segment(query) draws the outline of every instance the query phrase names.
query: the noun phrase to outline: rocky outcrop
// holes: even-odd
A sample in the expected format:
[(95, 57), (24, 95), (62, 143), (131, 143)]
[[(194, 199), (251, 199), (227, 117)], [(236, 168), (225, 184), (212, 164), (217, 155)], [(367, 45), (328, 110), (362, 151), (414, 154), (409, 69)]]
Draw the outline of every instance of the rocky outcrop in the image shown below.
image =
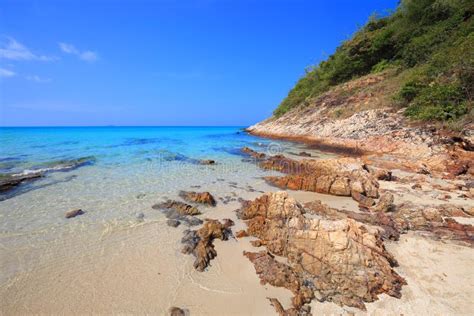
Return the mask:
[(4, 175), (0, 175), (0, 193), (2, 193), (11, 190), (15, 188), (22, 183), (32, 181), (40, 178), (44, 175), (43, 174), (42, 172), (36, 172), (34, 173), (26, 174), (8, 175), (10, 174)]
[(288, 265), (282, 264), (266, 253), (245, 253), (254, 264), (262, 282), (290, 289), (294, 295), (292, 302), (295, 309), (300, 310), (302, 306), (310, 302), (313, 297), (321, 301), (332, 301), (338, 304), (357, 307), (364, 309), (364, 303), (376, 300), (378, 295), (383, 293), (400, 298), (400, 290), (405, 281), (392, 268), (396, 263), (394, 259), (384, 248), (380, 230), (365, 225), (348, 218), (332, 221), (321, 219), (309, 219), (304, 216), (305, 209), (283, 191), (276, 193), (268, 193), (251, 202), (246, 201), (238, 212), (238, 216), (246, 222), (248, 235), (259, 238), (257, 245), (264, 245), (270, 253), (288, 258)]
[(180, 197), (189, 202), (191, 202), (209, 205), (211, 206), (215, 206), (216, 202), (213, 196), (208, 192), (203, 192), (185, 191), (181, 191), (179, 194)]
[(193, 265), (195, 269), (201, 272), (208, 266), (211, 260), (217, 256), (217, 252), (215, 251), (213, 243), (214, 239), (227, 240), (232, 234), (230, 227), (234, 225), (233, 221), (229, 219), (224, 219), (221, 223), (217, 220), (206, 219), (206, 220), (201, 228), (197, 230), (186, 230), (182, 239), (184, 246), (182, 250), (183, 254), (191, 254), (195, 256), (195, 261)]
[(81, 209), (74, 209), (76, 210), (71, 210), (65, 213), (65, 217), (66, 219), (73, 218), (77, 216), (85, 214), (83, 213), (85, 212)]
[(348, 158), (317, 160), (293, 160), (282, 155), (268, 156), (264, 155), (247, 148), (241, 150), (253, 157), (258, 157), (258, 163), (261, 168), (275, 170), (289, 174), (283, 177), (275, 176), (264, 177), (266, 181), (275, 186), (284, 189), (301, 190), (343, 196), (351, 196), (363, 205), (372, 206), (374, 201), (369, 199), (379, 197), (378, 189), (379, 185), (376, 179), (359, 159), (352, 158)]
[(399, 235), (410, 230), (420, 232), (431, 238), (441, 240), (448, 240), (472, 247), (474, 246), (474, 226), (456, 222), (452, 217), (464, 217), (469, 218), (473, 216), (468, 211), (461, 207), (451, 205), (425, 206), (417, 206), (411, 203), (405, 203), (398, 205), (392, 204), (392, 198), (391, 194), (384, 194), (377, 205), (369, 212), (355, 212), (331, 208), (319, 201), (315, 201), (304, 204), (305, 211), (312, 214), (318, 215), (331, 220), (338, 220), (348, 218), (373, 226), (382, 228), (381, 236), (386, 239), (398, 240)]

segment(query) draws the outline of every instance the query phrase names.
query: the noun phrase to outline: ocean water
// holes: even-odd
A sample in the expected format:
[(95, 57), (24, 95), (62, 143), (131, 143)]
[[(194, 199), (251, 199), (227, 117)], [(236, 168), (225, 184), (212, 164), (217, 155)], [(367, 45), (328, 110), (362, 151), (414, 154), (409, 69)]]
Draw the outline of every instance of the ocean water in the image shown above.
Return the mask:
[[(5, 284), (19, 275), (33, 271), (42, 265), (58, 264), (60, 258), (94, 248), (101, 249), (102, 240), (116, 231), (126, 231), (144, 223), (159, 222), (166, 228), (164, 215), (150, 207), (154, 204), (170, 198), (177, 198), (179, 190), (210, 191), (217, 199), (219, 209), (229, 202), (236, 203), (238, 197), (253, 197), (270, 188), (261, 178), (272, 173), (258, 169), (255, 163), (240, 154), (240, 148), (246, 146), (270, 154), (284, 153), (291, 156), (304, 149), (301, 145), (289, 142), (269, 140), (248, 135), (239, 127), (60, 127), (54, 128), (0, 128), (0, 174), (27, 174), (41, 171), (45, 174), (41, 179), (21, 185), (13, 191), (0, 194), (0, 258), (2, 269), (0, 283)], [(85, 214), (72, 219), (64, 219), (65, 212), (78, 208), (84, 210)], [(216, 161), (215, 165), (199, 165), (200, 159), (211, 159)], [(128, 239), (123, 237), (115, 243), (125, 246)], [(312, 151), (315, 155), (326, 157), (323, 153)]]

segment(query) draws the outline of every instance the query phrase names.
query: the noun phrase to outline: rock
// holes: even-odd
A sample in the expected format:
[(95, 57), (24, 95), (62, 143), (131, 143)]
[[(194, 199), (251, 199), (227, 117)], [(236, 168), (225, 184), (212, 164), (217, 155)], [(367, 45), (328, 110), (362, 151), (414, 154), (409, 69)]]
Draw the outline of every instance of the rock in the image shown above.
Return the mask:
[(70, 219), (68, 218), (73, 218), (80, 215), (82, 215), (85, 213), (80, 209), (74, 209), (76, 210), (72, 210), (65, 213), (65, 218)]
[(183, 246), (182, 252), (186, 254), (192, 254), (197, 258), (193, 264), (195, 269), (201, 272), (208, 266), (210, 262), (217, 254), (214, 248), (213, 241), (215, 239), (227, 240), (232, 234), (230, 227), (234, 225), (233, 221), (229, 219), (224, 219), (221, 223), (217, 220), (206, 219), (206, 220), (201, 228), (197, 230), (186, 230), (182, 239)]
[(382, 195), (377, 204), (373, 209), (373, 211), (378, 212), (388, 212), (392, 211), (394, 207), (393, 202), (394, 204), (394, 197), (392, 193), (387, 192)]
[(177, 201), (168, 200), (167, 202), (162, 203), (153, 205), (152, 208), (157, 210), (161, 210), (165, 215), (167, 219), (173, 221), (167, 221), (167, 224), (173, 227), (175, 227), (176, 222), (182, 223), (183, 222), (189, 226), (193, 226), (200, 225), (204, 221), (194, 216), (201, 213), (194, 207), (185, 203)]
[(350, 196), (351, 194), (350, 180), (347, 178), (336, 178), (332, 183), (330, 187), (329, 193), (334, 195), (343, 196)]
[(211, 159), (207, 160), (201, 160), (198, 162), (202, 165), (214, 165), (216, 162), (214, 160), (210, 160)]
[(249, 236), (248, 235), (248, 234), (245, 230), (241, 230), (239, 231), (235, 234), (236, 239), (237, 238), (241, 238)]
[(243, 147), (241, 150), (241, 152), (249, 155), (254, 158), (258, 159), (262, 159), (265, 158), (266, 155), (264, 153), (260, 153), (255, 151), (248, 147)]
[(151, 207), (154, 209), (161, 209), (174, 210), (180, 214), (181, 215), (199, 215), (200, 211), (195, 207), (191, 205), (182, 202), (170, 200), (167, 201), (162, 203), (156, 204)]
[(179, 220), (173, 219), (168, 219), (166, 223), (168, 224), (166, 225), (173, 227), (177, 227), (181, 224)]
[(359, 205), (365, 208), (369, 208), (373, 206), (375, 203), (374, 199), (373, 199), (362, 194), (356, 191), (352, 191), (352, 198), (358, 202), (359, 202)]
[(415, 190), (415, 189), (419, 190), (423, 189), (422, 188), (421, 184), (417, 183), (416, 183), (410, 187)]
[(44, 175), (43, 174), (42, 172), (34, 172), (36, 173), (13, 175), (0, 175), (0, 193), (2, 193), (11, 190), (16, 187), (22, 183), (32, 181), (40, 178)]
[(267, 252), (244, 253), (253, 263), (262, 282), (290, 289), (294, 295), (292, 302), (293, 307), (297, 312), (315, 296), (321, 301), (331, 301), (335, 303), (364, 309), (364, 302), (376, 301), (378, 295), (383, 293), (400, 298), (400, 290), (405, 281), (392, 268), (397, 262), (384, 248), (380, 230), (347, 218), (335, 221), (320, 219), (309, 219), (304, 216), (306, 210), (285, 192), (276, 193), (268, 193), (251, 202), (244, 202), (237, 215), (247, 223), (249, 235), (259, 238), (260, 244), (265, 246), (270, 253), (287, 258), (288, 264), (281, 263)]
[(306, 157), (310, 157), (313, 156), (309, 153), (302, 151), (304, 152), (300, 152), (299, 155), (300, 156)]
[(180, 197), (187, 201), (192, 202), (210, 205), (211, 206), (215, 206), (216, 202), (213, 196), (208, 192), (204, 192), (198, 193), (200, 192), (186, 191), (181, 191), (179, 194)]
[(143, 222), (145, 217), (145, 214), (143, 213), (138, 213), (137, 215), (136, 213), (136, 218), (138, 222)]
[(171, 307), (169, 310), (169, 315), (172, 316), (185, 316), (186, 314), (185, 310), (182, 309), (177, 307)]
[(440, 200), (447, 200), (451, 199), (451, 195), (447, 194), (441, 194), (436, 197)]

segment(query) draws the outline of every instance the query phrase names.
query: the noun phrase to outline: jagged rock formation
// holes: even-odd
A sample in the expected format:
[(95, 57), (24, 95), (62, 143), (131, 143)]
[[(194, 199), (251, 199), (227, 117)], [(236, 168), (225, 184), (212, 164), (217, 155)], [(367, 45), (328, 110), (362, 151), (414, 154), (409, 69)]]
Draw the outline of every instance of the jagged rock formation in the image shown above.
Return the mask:
[(193, 202), (202, 204), (206, 204), (211, 206), (215, 206), (216, 202), (213, 196), (208, 192), (204, 192), (184, 191), (180, 191), (179, 196), (185, 200), (189, 202)]
[(452, 217), (472, 217), (468, 210), (460, 207), (447, 204), (436, 206), (417, 206), (411, 203), (405, 203), (398, 205), (393, 205), (393, 201), (389, 194), (383, 194), (388, 197), (383, 199), (374, 208), (374, 212), (354, 212), (332, 208), (318, 201), (314, 201), (304, 204), (305, 211), (312, 214), (318, 215), (331, 220), (337, 220), (349, 218), (367, 224), (382, 228), (381, 236), (387, 239), (398, 240), (400, 234), (409, 230), (421, 232), (432, 238), (436, 239), (449, 240), (473, 247), (474, 245), (474, 226), (456, 222)]
[[(351, 196), (364, 206), (371, 207), (375, 202), (371, 199), (379, 197), (378, 189), (379, 185), (375, 177), (360, 160), (353, 158), (327, 159), (321, 160), (295, 160), (279, 155), (267, 157), (265, 154), (256, 152), (248, 148), (243, 148), (242, 151), (253, 157), (258, 159), (259, 166), (265, 169), (278, 170), (289, 175), (281, 177), (274, 176), (264, 177), (267, 182), (282, 189), (301, 190), (343, 196)], [(389, 177), (389, 171), (377, 170), (376, 176), (381, 177)]]
[(213, 241), (215, 239), (227, 240), (232, 234), (230, 227), (234, 225), (233, 221), (229, 219), (224, 219), (221, 223), (217, 220), (206, 219), (206, 220), (201, 228), (197, 230), (186, 230), (182, 239), (183, 247), (182, 252), (186, 254), (193, 254), (196, 258), (194, 265), (195, 269), (201, 272), (208, 266), (211, 260), (217, 256), (217, 254), (214, 248)]
[(314, 297), (321, 301), (332, 301), (340, 305), (347, 305), (364, 309), (364, 302), (371, 302), (377, 299), (377, 295), (384, 293), (400, 298), (400, 290), (405, 281), (392, 268), (396, 263), (395, 259), (385, 250), (379, 230), (347, 218), (335, 221), (320, 219), (309, 219), (304, 216), (305, 209), (285, 192), (265, 194), (253, 201), (244, 202), (242, 207), (238, 212), (238, 216), (246, 222), (248, 234), (260, 239), (255, 245), (263, 245), (273, 254), (288, 258), (288, 265), (276, 261), (272, 256), (265, 253), (245, 253), (254, 264), (262, 282), (290, 289), (294, 293), (293, 306), (297, 311)]

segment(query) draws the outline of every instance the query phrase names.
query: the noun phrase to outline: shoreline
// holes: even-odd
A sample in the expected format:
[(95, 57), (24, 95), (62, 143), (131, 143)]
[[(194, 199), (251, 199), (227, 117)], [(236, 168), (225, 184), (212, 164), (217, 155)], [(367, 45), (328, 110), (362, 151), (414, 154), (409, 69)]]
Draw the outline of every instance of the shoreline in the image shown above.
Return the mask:
[[(277, 192), (283, 189), (268, 182), (268, 178), (277, 179), (296, 176), (306, 179), (306, 172), (293, 174), (292, 165), (308, 164), (311, 175), (346, 177), (349, 185), (355, 181), (377, 180), (375, 189), (380, 191), (374, 199), (377, 205), (364, 208), (352, 195), (339, 195), (346, 190), (342, 187), (333, 192), (331, 183), (326, 192), (310, 192), (301, 186), (296, 191), (287, 183), (284, 190), (301, 205), (319, 201), (333, 209), (336, 215), (372, 216), (378, 213), (371, 209), (378, 205), (383, 196), (389, 193), (394, 196), (393, 205), (398, 206), (413, 202), (415, 206), (424, 206), (438, 213), (446, 203), (468, 211), (473, 201), (460, 195), (467, 193), (454, 186), (458, 180), (444, 179), (397, 170), (390, 170), (391, 179), (379, 179), (381, 169), (364, 167), (364, 155), (317, 157), (296, 157), (266, 154), (251, 151), (244, 154), (252, 156), (252, 167), (262, 171), (262, 177), (255, 178), (255, 172), (251, 172), (244, 178), (237, 179), (233, 169), (226, 174), (226, 179), (214, 179), (212, 183), (199, 182), (198, 188), (193, 188), (192, 183), (168, 188), (168, 194), (148, 193), (139, 199), (135, 209), (149, 208), (142, 223), (137, 216), (104, 224), (103, 231), (65, 234), (66, 239), (47, 249), (47, 255), (39, 265), (18, 275), (0, 288), (3, 311), (9, 314), (40, 313), (167, 313), (170, 307), (176, 306), (188, 311), (191, 315), (240, 314), (276, 314), (268, 298), (274, 299), (286, 309), (294, 305), (293, 294), (283, 283), (262, 283), (254, 265), (242, 252), (271, 251), (263, 236), (253, 236), (248, 221), (239, 217), (235, 210), (242, 210), (241, 199), (253, 203), (267, 192)], [(465, 244), (465, 240), (454, 234), (443, 218), (437, 230), (424, 229), (405, 232), (400, 230), (399, 240), (377, 239), (385, 245), (388, 256), (394, 255), (399, 265), (391, 267), (391, 273), (398, 274), (408, 282), (401, 287), (401, 298), (391, 297), (383, 293), (376, 294), (374, 301), (364, 299), (365, 310), (350, 306), (340, 306), (329, 299), (313, 299), (304, 305), (315, 313), (326, 314), (354, 314), (359, 315), (392, 313), (421, 314), (428, 308), (436, 314), (464, 313), (470, 308), (468, 298), (474, 294), (474, 279), (467, 277), (470, 271), (468, 261), (474, 259), (473, 248)], [(235, 238), (224, 240), (214, 239), (213, 246), (217, 254), (202, 273), (193, 268), (194, 256), (182, 253), (181, 237), (186, 229), (194, 230), (200, 227), (187, 227), (183, 224), (175, 228), (166, 225), (167, 219), (162, 212), (150, 209), (153, 204), (168, 198), (180, 200), (180, 196), (172, 189), (207, 191), (214, 193), (217, 203), (216, 207), (198, 206), (202, 212), (199, 219), (232, 220), (234, 224), (231, 228)], [(353, 220), (328, 218), (329, 213), (310, 213), (308, 208), (304, 221), (323, 220), (327, 223), (340, 223)], [(462, 229), (474, 224), (472, 216), (461, 213), (462, 217), (447, 216), (464, 225)], [(215, 167), (190, 165), (190, 171), (204, 168), (200, 174), (210, 176)], [(294, 273), (298, 273), (290, 258), (276, 254), (278, 261), (287, 264)], [(372, 234), (379, 223), (360, 223)], [(44, 296), (44, 292), (53, 293), (55, 301)], [(246, 231), (251, 237), (240, 237), (241, 231)], [(395, 211), (387, 211), (386, 216), (397, 216)], [(421, 189), (412, 189), (413, 184), (421, 184)], [(79, 218), (88, 219), (94, 214), (86, 214)], [(284, 209), (277, 206), (273, 211), (280, 212)], [(225, 185), (230, 187), (223, 191), (218, 189)], [(424, 219), (414, 218), (410, 224)], [(119, 189), (119, 177), (114, 180)]]

